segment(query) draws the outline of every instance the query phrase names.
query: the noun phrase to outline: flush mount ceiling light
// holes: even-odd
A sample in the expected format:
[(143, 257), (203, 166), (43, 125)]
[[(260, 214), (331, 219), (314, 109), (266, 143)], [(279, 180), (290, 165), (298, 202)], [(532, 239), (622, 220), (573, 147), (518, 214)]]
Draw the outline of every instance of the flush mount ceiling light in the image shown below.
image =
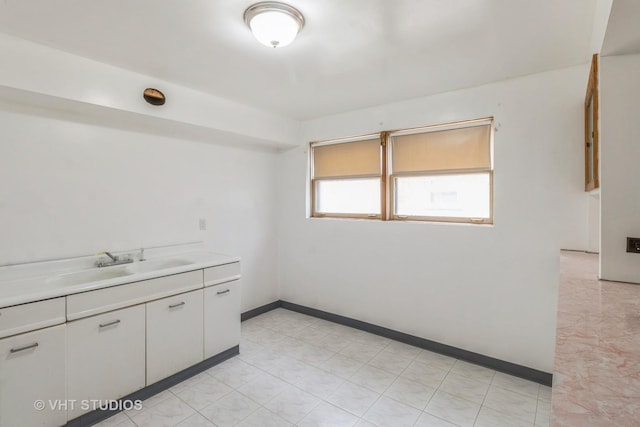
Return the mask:
[(261, 43), (266, 46), (275, 48), (287, 46), (294, 40), (298, 33), (303, 27), (305, 23), (304, 17), (298, 10), (291, 6), (283, 3), (266, 1), (254, 4), (244, 11), (244, 21), (250, 28), (256, 39)]

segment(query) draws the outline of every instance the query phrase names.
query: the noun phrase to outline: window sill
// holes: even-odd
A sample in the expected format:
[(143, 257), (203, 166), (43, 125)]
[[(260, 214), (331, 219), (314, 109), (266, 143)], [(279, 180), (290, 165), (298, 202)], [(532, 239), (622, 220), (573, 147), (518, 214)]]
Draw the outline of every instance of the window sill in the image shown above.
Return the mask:
[(379, 218), (363, 218), (341, 217), (325, 216), (327, 217), (317, 217), (307, 216), (306, 219), (311, 220), (326, 220), (345, 221), (368, 222), (372, 222), (392, 224), (426, 224), (435, 225), (466, 226), (484, 228), (494, 228), (494, 223), (483, 223), (461, 222), (444, 221), (422, 220), (402, 219), (404, 220), (383, 220)]

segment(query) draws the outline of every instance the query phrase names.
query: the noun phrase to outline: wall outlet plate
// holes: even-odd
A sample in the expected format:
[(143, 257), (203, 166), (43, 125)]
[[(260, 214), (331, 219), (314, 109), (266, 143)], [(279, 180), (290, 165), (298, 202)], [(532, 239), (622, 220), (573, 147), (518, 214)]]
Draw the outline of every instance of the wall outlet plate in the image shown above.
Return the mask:
[(204, 231), (205, 231), (207, 226), (205, 218), (200, 218), (199, 221), (199, 230)]
[(627, 243), (626, 252), (631, 253), (640, 253), (640, 238), (628, 237), (627, 238)]

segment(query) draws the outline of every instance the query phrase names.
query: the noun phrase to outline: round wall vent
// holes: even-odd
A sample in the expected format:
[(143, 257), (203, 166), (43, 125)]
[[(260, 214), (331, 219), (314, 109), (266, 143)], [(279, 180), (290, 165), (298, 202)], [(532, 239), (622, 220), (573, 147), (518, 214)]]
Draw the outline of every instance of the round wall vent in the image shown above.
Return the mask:
[(158, 106), (165, 104), (166, 99), (164, 94), (160, 91), (156, 89), (152, 88), (148, 88), (144, 90), (143, 95), (144, 99), (150, 104)]

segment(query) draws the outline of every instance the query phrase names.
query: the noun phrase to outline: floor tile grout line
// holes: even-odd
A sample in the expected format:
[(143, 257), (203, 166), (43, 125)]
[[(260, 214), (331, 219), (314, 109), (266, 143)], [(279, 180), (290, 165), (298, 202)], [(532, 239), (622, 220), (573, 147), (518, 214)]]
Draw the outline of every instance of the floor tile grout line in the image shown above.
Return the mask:
[[(534, 427), (536, 425), (536, 421), (538, 421), (538, 405), (540, 405), (540, 400), (538, 397), (536, 400), (536, 410), (533, 416), (533, 423)], [(540, 396), (540, 389), (538, 389), (538, 396)]]
[[(490, 406), (485, 406), (483, 400), (483, 404), (480, 409), (482, 409), (482, 407), (486, 407), (486, 408), (499, 413), (506, 416), (512, 417), (524, 422), (530, 422), (519, 416), (506, 413), (505, 411), (501, 409), (497, 409)], [(532, 426), (532, 427), (535, 426), (535, 421), (537, 414), (537, 409), (538, 401), (536, 398), (536, 413), (534, 413), (534, 420)], [(507, 391), (511, 393), (515, 392), (512, 391), (504, 388), (505, 387), (495, 386), (497, 387)], [(523, 395), (516, 393), (520, 396), (524, 396)], [(490, 390), (490, 389), (487, 392), (487, 396)], [(486, 397), (485, 395), (485, 399), (486, 401)]]
[[(538, 415), (538, 407), (540, 402), (539, 397), (536, 400), (536, 407), (534, 415), (534, 419), (533, 426), (535, 426), (537, 421)], [(540, 393), (540, 389), (538, 389), (538, 397)]]
[(482, 402), (474, 419), (473, 426), (475, 426), (477, 422), (481, 412), (485, 404), (485, 402), (491, 388), (493, 380), (495, 377), (495, 371), (494, 374), (489, 385), (489, 386), (485, 392)]

